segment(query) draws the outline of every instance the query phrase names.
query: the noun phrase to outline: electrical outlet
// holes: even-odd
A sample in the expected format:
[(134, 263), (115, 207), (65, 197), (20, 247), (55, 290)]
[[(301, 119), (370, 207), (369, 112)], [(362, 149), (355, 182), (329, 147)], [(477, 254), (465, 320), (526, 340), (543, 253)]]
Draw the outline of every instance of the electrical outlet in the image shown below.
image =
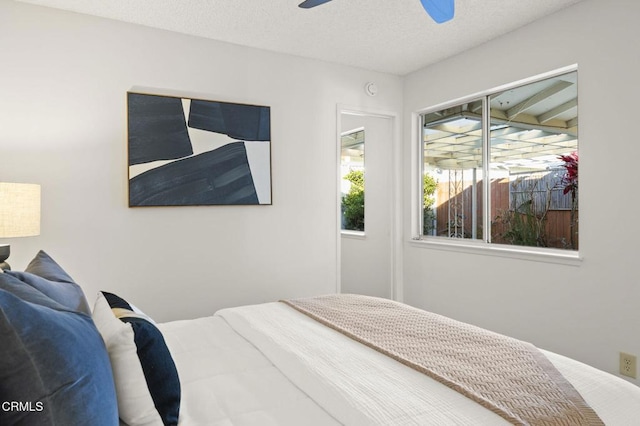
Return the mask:
[(628, 354), (626, 353), (620, 352), (620, 374), (633, 378), (637, 378), (637, 359), (635, 355)]

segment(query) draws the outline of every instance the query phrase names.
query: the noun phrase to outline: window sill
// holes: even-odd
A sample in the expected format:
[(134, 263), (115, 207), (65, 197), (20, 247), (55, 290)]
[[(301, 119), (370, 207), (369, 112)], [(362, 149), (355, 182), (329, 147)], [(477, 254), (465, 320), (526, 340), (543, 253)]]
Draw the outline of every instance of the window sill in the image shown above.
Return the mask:
[(500, 244), (489, 244), (482, 242), (477, 242), (462, 240), (440, 240), (436, 238), (427, 237), (422, 239), (415, 239), (410, 241), (410, 246), (431, 249), (446, 250), (460, 252), (483, 255), (518, 259), (532, 261), (578, 266), (582, 263), (582, 259), (577, 251), (532, 247), (502, 245)]
[(366, 239), (366, 236), (365, 232), (361, 231), (343, 230), (341, 230), (341, 236), (344, 237), (355, 239)]

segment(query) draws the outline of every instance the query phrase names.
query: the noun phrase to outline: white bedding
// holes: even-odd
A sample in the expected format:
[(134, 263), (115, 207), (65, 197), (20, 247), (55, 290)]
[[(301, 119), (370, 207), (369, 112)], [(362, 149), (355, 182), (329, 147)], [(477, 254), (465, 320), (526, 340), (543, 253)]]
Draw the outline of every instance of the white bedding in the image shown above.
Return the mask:
[(182, 393), (179, 425), (239, 426), (304, 425), (338, 425), (336, 421), (296, 387), (265, 357), (250, 343), (230, 327), (222, 317), (214, 316), (200, 319), (159, 324), (177, 367), (181, 383)]
[[(180, 417), (180, 425), (375, 425), (493, 425), (508, 424), (504, 419), (451, 389), (404, 365), (352, 340), (281, 303), (268, 303), (222, 310), (210, 317), (186, 321), (178, 321), (159, 325), (177, 365), (183, 392)], [(554, 365), (569, 380), (607, 425), (632, 425), (640, 420), (640, 388), (609, 374), (553, 353), (544, 352)]]

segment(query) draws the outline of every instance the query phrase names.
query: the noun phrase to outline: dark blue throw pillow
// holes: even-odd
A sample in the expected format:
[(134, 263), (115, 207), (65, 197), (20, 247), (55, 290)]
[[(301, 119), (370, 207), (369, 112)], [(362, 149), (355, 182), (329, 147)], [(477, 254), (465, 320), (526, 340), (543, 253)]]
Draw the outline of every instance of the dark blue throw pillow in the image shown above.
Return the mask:
[(41, 250), (29, 264), (24, 272), (14, 271), (5, 271), (9, 274), (43, 293), (47, 296), (70, 309), (90, 315), (91, 312), (85, 296), (80, 286), (64, 271), (60, 265), (51, 258), (48, 254)]
[(3, 405), (0, 411), (0, 424), (49, 425), (78, 425), (115, 426), (119, 423), (115, 390), (109, 358), (103, 341), (90, 316), (69, 309), (10, 275), (0, 273), (0, 401)]
[(101, 292), (96, 301), (93, 314), (96, 324), (106, 343), (112, 362), (119, 404), (120, 418), (131, 426), (156, 424), (177, 425), (179, 416), (181, 396), (181, 388), (177, 369), (161, 332), (147, 316), (136, 310), (123, 299), (111, 293)]

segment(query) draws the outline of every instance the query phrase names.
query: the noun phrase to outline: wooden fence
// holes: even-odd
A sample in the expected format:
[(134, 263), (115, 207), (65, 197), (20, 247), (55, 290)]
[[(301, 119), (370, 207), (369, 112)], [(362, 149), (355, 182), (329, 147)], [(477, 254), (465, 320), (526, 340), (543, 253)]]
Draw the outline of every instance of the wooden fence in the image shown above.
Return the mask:
[[(542, 228), (538, 231), (539, 237), (535, 243), (530, 241), (527, 245), (531, 245), (578, 250), (577, 219), (577, 211), (576, 216), (574, 239), (572, 248), (571, 209), (548, 209), (544, 220), (540, 221), (541, 214), (525, 214), (526, 209), (522, 207), (516, 211), (509, 205), (514, 203), (510, 193), (510, 182), (507, 178), (492, 180), (490, 186), (492, 195), (490, 212), (491, 220), (492, 242), (506, 244), (522, 244), (518, 237), (518, 231), (522, 231), (514, 222), (518, 224), (527, 223), (532, 227), (540, 222)], [(435, 207), (435, 225), (436, 235), (443, 236), (459, 236), (463, 234), (465, 238), (472, 238), (473, 232), (473, 188), (470, 182), (464, 182), (462, 191), (455, 196), (449, 199), (449, 182), (442, 182), (437, 185), (436, 200), (446, 200)], [(483, 205), (482, 181), (476, 184), (477, 216), (476, 238), (483, 239), (482, 218)], [(520, 215), (516, 219), (513, 215)], [(458, 215), (454, 214), (457, 208)]]

